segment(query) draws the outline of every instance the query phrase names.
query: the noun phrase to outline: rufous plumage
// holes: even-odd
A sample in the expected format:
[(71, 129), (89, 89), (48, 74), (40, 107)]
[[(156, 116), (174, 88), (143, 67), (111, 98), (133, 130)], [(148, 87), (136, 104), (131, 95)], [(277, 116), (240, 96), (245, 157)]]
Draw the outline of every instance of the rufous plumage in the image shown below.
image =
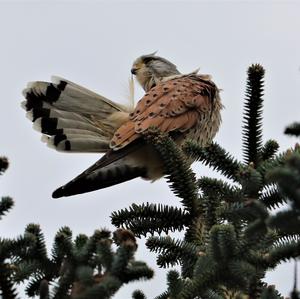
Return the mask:
[(195, 72), (188, 74), (181, 74), (173, 63), (154, 54), (140, 56), (133, 64), (131, 71), (146, 92), (134, 109), (116, 103), (70, 81), (55, 77), (52, 83), (39, 81), (30, 83), (23, 93), (26, 99), (23, 105), (29, 118), (34, 123), (34, 127), (44, 134), (43, 140), (50, 146), (60, 151), (79, 152), (91, 152), (106, 153), (97, 162), (71, 181), (53, 192), (53, 198), (73, 195), (88, 192), (118, 184), (139, 177), (153, 181), (163, 177), (164, 173), (163, 163), (151, 145), (145, 142), (143, 135), (149, 128), (156, 127), (159, 131), (169, 134), (180, 147), (189, 138), (204, 147), (211, 143), (218, 130), (221, 123), (221, 112), (222, 106), (219, 94), (219, 90), (208, 75), (202, 75)]

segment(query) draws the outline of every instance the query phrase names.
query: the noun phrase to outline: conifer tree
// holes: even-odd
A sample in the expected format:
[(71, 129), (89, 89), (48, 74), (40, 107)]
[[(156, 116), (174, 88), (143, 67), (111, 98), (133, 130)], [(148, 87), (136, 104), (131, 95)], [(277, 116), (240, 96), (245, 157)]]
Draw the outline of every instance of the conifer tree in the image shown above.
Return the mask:
[[(150, 251), (157, 252), (157, 264), (164, 268), (176, 265), (181, 265), (181, 272), (170, 270), (167, 277), (167, 290), (156, 297), (156, 299), (231, 298), (283, 298), (273, 286), (269, 286), (263, 281), (267, 271), (273, 269), (280, 263), (300, 256), (300, 217), (299, 213), (300, 193), (300, 148), (298, 144), (284, 152), (278, 153), (279, 145), (275, 140), (268, 140), (264, 144), (262, 138), (263, 84), (264, 70), (261, 65), (256, 64), (249, 67), (243, 118), (243, 161), (239, 161), (215, 142), (204, 149), (191, 141), (187, 142), (182, 151), (168, 136), (153, 130), (144, 137), (154, 146), (164, 162), (165, 171), (169, 185), (182, 204), (182, 208), (158, 204), (134, 204), (129, 208), (112, 213), (112, 223), (118, 227), (124, 227), (133, 231), (136, 236), (153, 235), (147, 238), (146, 244)], [(204, 163), (224, 176), (223, 180), (206, 177), (196, 178), (186, 161), (184, 154)], [(300, 135), (300, 124), (295, 124), (286, 129), (287, 134)], [(183, 240), (171, 238), (172, 231), (185, 231)], [(288, 204), (289, 209), (273, 214), (274, 209), (284, 203)], [(147, 298), (140, 293), (133, 298)]]
[[(172, 269), (168, 272), (166, 289), (154, 299), (243, 298), (283, 298), (274, 285), (268, 285), (264, 280), (266, 272), (273, 269), (282, 262), (300, 258), (300, 148), (298, 144), (282, 152), (278, 152), (279, 146), (275, 140), (263, 141), (262, 135), (263, 119), (263, 85), (264, 69), (258, 64), (249, 67), (243, 118), (243, 161), (239, 161), (217, 143), (213, 143), (203, 149), (190, 140), (180, 149), (166, 134), (162, 134), (154, 128), (143, 137), (150, 143), (162, 158), (168, 183), (174, 194), (180, 200), (181, 208), (160, 204), (136, 204), (112, 214), (112, 223), (118, 228), (113, 235), (105, 230), (98, 230), (90, 237), (82, 234), (73, 239), (71, 230), (67, 227), (61, 228), (56, 235), (50, 257), (48, 256), (43, 235), (39, 226), (31, 223), (27, 226), (23, 235), (15, 239), (0, 239), (0, 291), (4, 299), (18, 298), (16, 284), (25, 283), (27, 296), (31, 298), (37, 296), (42, 299), (68, 299), (111, 298), (123, 284), (139, 279), (150, 279), (154, 272), (143, 262), (135, 261), (134, 254), (137, 248), (136, 237), (147, 237), (146, 244), (149, 250), (157, 253), (157, 264), (164, 268), (180, 265), (180, 272)], [(203, 176), (197, 179), (186, 159), (187, 156), (206, 164), (222, 175), (222, 180)], [(0, 203), (0, 218), (14, 205), (12, 199), (4, 196)], [(287, 128), (285, 133), (296, 137), (300, 137), (300, 123), (294, 123)], [(146, 299), (145, 295), (140, 289), (132, 294), (132, 299)], [(5, 158), (0, 158), (0, 175), (6, 170), (8, 163)], [(299, 299), (296, 274), (294, 288), (291, 294), (292, 299)], [(183, 239), (176, 239), (171, 237), (173, 231), (184, 231)], [(274, 209), (284, 204), (286, 209), (278, 211)], [(118, 246), (115, 251), (113, 245)]]
[[(33, 235), (25, 234), (14, 239), (0, 238), (0, 293), (3, 299), (9, 298), (12, 299), (17, 298), (17, 294), (15, 282), (13, 276), (15, 269), (14, 265), (11, 260), (25, 257), (27, 251), (31, 243), (34, 242)], [(12, 198), (8, 197), (2, 197), (0, 201), (0, 219), (12, 208), (14, 203)], [(4, 157), (0, 157), (0, 176), (5, 172), (9, 165), (8, 160)]]
[[(78, 299), (111, 298), (121, 286), (132, 281), (152, 278), (153, 272), (145, 263), (134, 259), (134, 255), (137, 248), (136, 240), (132, 232), (122, 229), (116, 230), (112, 236), (108, 230), (96, 230), (91, 237), (81, 234), (73, 240), (71, 228), (63, 227), (56, 234), (50, 258), (48, 255), (43, 234), (38, 224), (28, 224), (23, 235), (15, 239), (0, 239), (0, 298), (7, 299), (19, 298), (17, 294), (17, 284), (26, 283), (26, 295), (30, 298), (37, 296), (41, 299)], [(8, 197), (3, 197), (0, 202), (0, 216), (4, 215), (13, 205), (13, 200)], [(7, 158), (0, 158), (0, 175), (4, 172), (8, 166)], [(114, 250), (114, 245), (118, 247)]]

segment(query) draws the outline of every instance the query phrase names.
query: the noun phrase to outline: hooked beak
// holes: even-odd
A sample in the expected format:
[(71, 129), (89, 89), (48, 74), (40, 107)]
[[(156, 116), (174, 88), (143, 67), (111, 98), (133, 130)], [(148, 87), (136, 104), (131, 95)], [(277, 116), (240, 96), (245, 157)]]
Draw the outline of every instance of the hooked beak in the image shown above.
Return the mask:
[(135, 75), (136, 75), (137, 69), (138, 68), (132, 68), (131, 71), (132, 74)]

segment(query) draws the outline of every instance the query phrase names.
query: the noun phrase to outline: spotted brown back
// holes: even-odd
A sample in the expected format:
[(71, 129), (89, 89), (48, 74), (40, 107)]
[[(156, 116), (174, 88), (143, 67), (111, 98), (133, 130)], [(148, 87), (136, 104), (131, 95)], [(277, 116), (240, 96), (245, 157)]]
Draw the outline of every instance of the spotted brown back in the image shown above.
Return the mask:
[(134, 111), (130, 115), (130, 119), (115, 132), (110, 144), (111, 148), (116, 149), (122, 148), (141, 136), (141, 134), (151, 127), (156, 127), (162, 132), (167, 132), (176, 131), (184, 132), (196, 126), (199, 119), (201, 119), (201, 114), (207, 113), (213, 109), (214, 100), (217, 90), (216, 86), (211, 81), (202, 79), (200, 75), (188, 75), (176, 78), (158, 84), (147, 93), (143, 97), (138, 103)]

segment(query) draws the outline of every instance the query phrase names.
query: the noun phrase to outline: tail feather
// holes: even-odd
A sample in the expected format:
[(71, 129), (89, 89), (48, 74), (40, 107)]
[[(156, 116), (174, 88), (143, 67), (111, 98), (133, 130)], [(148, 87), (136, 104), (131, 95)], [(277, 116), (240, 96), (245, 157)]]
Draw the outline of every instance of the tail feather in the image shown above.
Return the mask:
[(26, 113), (26, 116), (33, 122), (37, 119), (41, 117), (48, 118), (63, 118), (77, 121), (86, 122), (86, 119), (81, 115), (77, 113), (60, 110), (52, 108), (48, 105), (48, 107), (44, 104), (42, 108), (36, 107), (38, 108), (33, 108)]
[(142, 150), (145, 143), (145, 140), (137, 140), (128, 146), (117, 151), (110, 150), (95, 163), (67, 184), (57, 189), (52, 196), (55, 198), (74, 195), (92, 191), (104, 188), (127, 181), (140, 176), (145, 177), (147, 176), (147, 168), (135, 163), (130, 157), (138, 150)]
[(61, 118), (54, 118), (40, 117), (34, 121), (34, 128), (38, 131), (42, 132), (43, 133), (52, 135), (57, 133), (64, 129), (77, 129), (89, 131), (97, 133), (98, 132), (99, 132), (99, 136), (101, 136), (100, 132), (101, 132), (98, 128), (86, 122), (76, 120)]
[(125, 106), (114, 102), (101, 95), (98, 94), (84, 87), (73, 82), (57, 76), (51, 76), (51, 81), (58, 86), (65, 83), (67, 84), (67, 87), (72, 86), (74, 90), (80, 91), (88, 96), (99, 100), (111, 107), (113, 107), (115, 110), (129, 112), (134, 108), (129, 105), (130, 106)]
[(77, 153), (84, 152), (91, 152), (89, 153), (96, 152), (94, 153), (100, 152), (104, 152), (108, 150), (107, 144), (106, 140), (102, 141), (99, 138), (95, 139), (95, 136), (90, 135), (68, 134), (61, 134), (59, 135), (51, 136), (43, 135), (42, 140), (47, 143), (48, 147), (56, 149), (58, 151), (66, 151), (79, 152)]
[(21, 105), (27, 112), (27, 116), (34, 124), (34, 128), (48, 136), (48, 138), (44, 137), (44, 141), (51, 147), (61, 151), (84, 152), (106, 152), (109, 148), (109, 143), (115, 130), (113, 122), (107, 122), (110, 116), (116, 112), (127, 112), (127, 108), (111, 101), (106, 98), (70, 81), (57, 77), (52, 77), (52, 83), (39, 81), (29, 83), (23, 92), (26, 99)]
[(145, 168), (139, 167), (133, 167), (129, 165), (117, 161), (113, 163), (102, 168), (96, 169), (87, 175), (76, 178), (70, 182), (54, 191), (52, 195), (53, 198), (59, 198), (65, 196), (70, 196), (98, 190), (133, 179), (140, 176), (144, 176), (146, 172)]

